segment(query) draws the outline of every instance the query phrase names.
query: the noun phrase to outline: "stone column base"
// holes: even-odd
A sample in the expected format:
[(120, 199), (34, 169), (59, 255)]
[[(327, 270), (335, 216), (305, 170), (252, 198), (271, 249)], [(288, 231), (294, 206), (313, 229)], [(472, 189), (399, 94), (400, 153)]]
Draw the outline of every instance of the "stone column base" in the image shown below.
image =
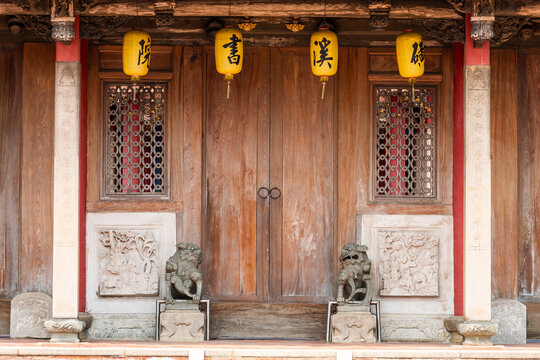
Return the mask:
[(168, 309), (160, 314), (160, 332), (159, 341), (182, 342), (200, 342), (204, 341), (205, 327), (205, 317), (204, 313), (197, 309)]
[(86, 323), (77, 319), (52, 319), (44, 322), (44, 326), (51, 335), (51, 342), (80, 342), (78, 334), (82, 332), (86, 325)]
[(491, 337), (496, 334), (498, 328), (498, 324), (488, 321), (466, 321), (457, 325), (457, 329), (458, 333), (464, 337), (463, 345), (492, 345)]
[(340, 311), (338, 309), (338, 312), (331, 316), (332, 332), (332, 342), (339, 343), (354, 343), (358, 342), (371, 343), (376, 343), (376, 338), (375, 334), (376, 326), (376, 316), (371, 314), (369, 311), (364, 312)]
[(464, 340), (463, 336), (458, 333), (458, 329), (457, 328), (459, 324), (464, 322), (465, 321), (463, 316), (455, 316), (448, 318), (444, 319), (444, 324), (446, 329), (450, 334), (451, 336), (449, 341), (450, 343), (461, 344)]

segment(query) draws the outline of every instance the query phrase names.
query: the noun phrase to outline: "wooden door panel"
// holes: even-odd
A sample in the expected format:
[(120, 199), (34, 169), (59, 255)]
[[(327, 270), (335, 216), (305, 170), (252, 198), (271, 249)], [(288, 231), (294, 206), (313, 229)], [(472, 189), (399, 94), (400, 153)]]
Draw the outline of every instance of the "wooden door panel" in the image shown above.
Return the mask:
[(212, 299), (243, 300), (263, 300), (266, 287), (261, 279), (266, 268), (263, 244), (266, 223), (260, 219), (266, 205), (264, 201), (257, 198), (257, 189), (261, 186), (268, 186), (268, 139), (268, 114), (267, 109), (268, 83), (268, 50), (260, 48), (247, 49), (242, 74), (236, 75), (231, 85), (230, 99), (226, 99), (226, 83), (222, 76), (215, 71), (214, 52), (207, 52), (205, 144), (206, 148), (205, 182), (206, 190), (206, 217), (204, 247), (205, 294)]
[(334, 163), (335, 134), (334, 129), (334, 78), (327, 85), (325, 99), (321, 100), (321, 82), (311, 73), (308, 49), (273, 49), (272, 53), (271, 164), (271, 185), (281, 189), (282, 195), (279, 199), (271, 201), (271, 252), (272, 297), (279, 301), (312, 301), (321, 302), (332, 298), (334, 271)]

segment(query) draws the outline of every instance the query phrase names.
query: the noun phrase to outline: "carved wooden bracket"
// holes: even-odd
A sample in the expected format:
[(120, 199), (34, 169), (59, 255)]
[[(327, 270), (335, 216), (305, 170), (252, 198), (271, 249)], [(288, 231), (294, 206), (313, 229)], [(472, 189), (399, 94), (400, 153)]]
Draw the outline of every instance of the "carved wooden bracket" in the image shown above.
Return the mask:
[(445, 0), (451, 5), (452, 5), (455, 10), (460, 13), (465, 13), (467, 12), (466, 7), (466, 0)]
[(173, 25), (175, 20), (174, 16), (175, 4), (175, 0), (161, 1), (163, 0), (154, 0), (155, 23), (157, 27), (168, 27)]
[(70, 43), (75, 37), (75, 31), (74, 26), (75, 22), (74, 11), (74, 4), (73, 0), (53, 0), (51, 8), (52, 39), (57, 42)]
[(370, 16), (369, 21), (370, 26), (375, 30), (384, 30), (388, 26), (389, 22), (389, 15), (391, 7), (391, 0), (371, 0), (368, 7)]

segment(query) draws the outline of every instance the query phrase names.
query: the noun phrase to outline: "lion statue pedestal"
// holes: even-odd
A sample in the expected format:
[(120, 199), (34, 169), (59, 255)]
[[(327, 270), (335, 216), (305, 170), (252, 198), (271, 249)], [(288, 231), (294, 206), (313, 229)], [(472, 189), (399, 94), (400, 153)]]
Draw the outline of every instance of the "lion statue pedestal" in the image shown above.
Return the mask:
[(178, 243), (176, 252), (166, 261), (166, 268), (165, 281), (166, 279), (165, 300), (166, 306), (165, 311), (160, 314), (160, 341), (183, 342), (200, 342), (204, 341), (205, 328), (205, 315), (199, 308), (203, 283), (202, 273), (197, 269), (202, 260), (202, 253), (200, 248), (192, 244)]
[(366, 252), (368, 247), (354, 243), (349, 243), (342, 248), (339, 261), (342, 265), (342, 269), (338, 275), (337, 280), (336, 298), (338, 305), (336, 313), (331, 316), (332, 332), (332, 342), (341, 343), (355, 343), (359, 342), (370, 343), (376, 342), (375, 329), (376, 331), (376, 316), (370, 313), (370, 304), (372, 297), (372, 287), (370, 274), (371, 264)]

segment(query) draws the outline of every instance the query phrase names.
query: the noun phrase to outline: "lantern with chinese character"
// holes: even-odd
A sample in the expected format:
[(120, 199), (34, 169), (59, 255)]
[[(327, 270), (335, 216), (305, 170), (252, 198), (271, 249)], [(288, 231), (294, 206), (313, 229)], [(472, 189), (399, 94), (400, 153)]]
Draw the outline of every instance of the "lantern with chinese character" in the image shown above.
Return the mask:
[(133, 82), (137, 82), (140, 80), (140, 76), (144, 76), (148, 73), (150, 64), (151, 44), (151, 39), (149, 34), (139, 29), (136, 29), (126, 32), (123, 39), (123, 70), (125, 74), (130, 75)]
[(410, 30), (405, 30), (405, 32), (398, 36), (396, 40), (396, 49), (399, 72), (402, 77), (408, 78), (410, 82), (414, 82), (415, 78), (424, 74), (424, 64), (425, 60), (424, 55), (424, 47), (422, 37), (421, 35)]
[(317, 32), (313, 33), (310, 40), (310, 52), (311, 66), (313, 74), (320, 77), (320, 81), (322, 82), (322, 92), (321, 99), (324, 99), (324, 94), (326, 83), (331, 75), (336, 74), (338, 65), (338, 41), (337, 36), (334, 32), (330, 31), (326, 24), (322, 24)]
[(215, 42), (215, 60), (218, 73), (225, 75), (225, 80), (227, 80), (227, 99), (229, 98), (230, 86), (230, 82), (233, 78), (233, 75), (237, 74), (241, 71), (243, 62), (243, 44), (242, 35), (240, 31), (231, 27), (226, 27), (221, 29), (216, 33)]

